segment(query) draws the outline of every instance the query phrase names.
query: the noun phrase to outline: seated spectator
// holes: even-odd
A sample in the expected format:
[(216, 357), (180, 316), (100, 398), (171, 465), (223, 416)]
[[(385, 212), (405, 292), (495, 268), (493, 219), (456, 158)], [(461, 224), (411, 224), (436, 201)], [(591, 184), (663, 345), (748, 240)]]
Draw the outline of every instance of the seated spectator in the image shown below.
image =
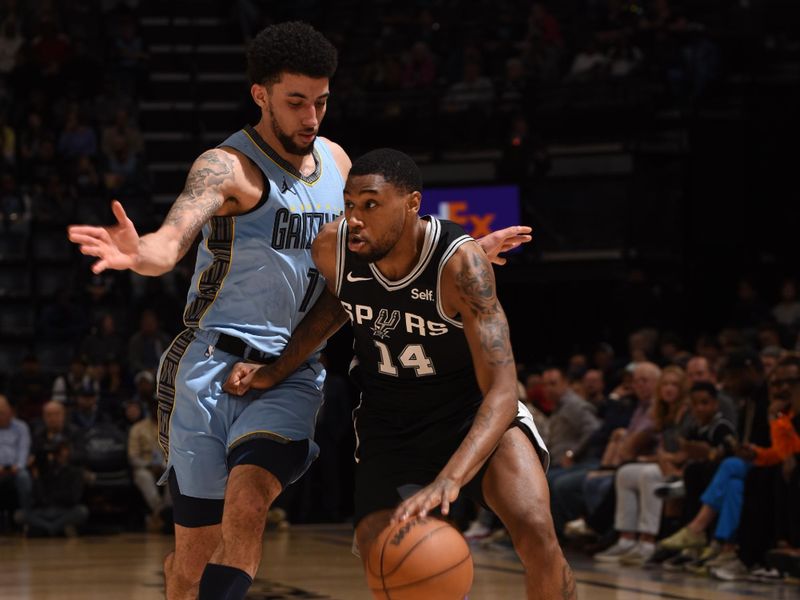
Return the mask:
[[(641, 565), (655, 553), (655, 540), (660, 528), (663, 500), (654, 494), (655, 487), (676, 472), (685, 457), (678, 458), (678, 437), (687, 431), (691, 414), (688, 408), (686, 388), (687, 381), (685, 373), (680, 367), (668, 366), (662, 372), (652, 409), (652, 417), (655, 429), (660, 435), (659, 447), (655, 454), (638, 456), (638, 461), (623, 465), (617, 471), (615, 480), (616, 500), (614, 527), (621, 536), (615, 545), (595, 555), (594, 559), (603, 562), (619, 562), (630, 565)], [(709, 383), (700, 385), (713, 387)]]
[(797, 297), (797, 282), (792, 278), (786, 278), (781, 285), (780, 296), (780, 300), (773, 308), (771, 312), (776, 322), (783, 327), (788, 328), (795, 328), (800, 326), (800, 302)]
[(159, 489), (157, 482), (164, 472), (166, 465), (163, 452), (158, 443), (157, 400), (152, 396), (148, 407), (150, 416), (139, 421), (131, 427), (128, 438), (128, 454), (129, 462), (133, 472), (133, 480), (146, 502), (150, 512), (147, 518), (147, 530), (156, 531), (163, 529), (163, 512), (172, 505), (168, 486), (163, 486)]
[(103, 129), (102, 138), (102, 151), (108, 158), (112, 158), (116, 149), (122, 144), (128, 147), (133, 154), (139, 154), (143, 152), (144, 148), (144, 144), (142, 135), (138, 128), (131, 123), (128, 111), (124, 108), (119, 108), (115, 114), (113, 123)]
[(172, 340), (162, 331), (156, 313), (151, 310), (146, 310), (141, 314), (139, 330), (131, 336), (128, 346), (128, 366), (131, 372), (137, 372), (150, 369), (154, 372), (158, 367), (160, 356)]
[[(767, 575), (760, 567), (768, 561), (769, 550), (780, 540), (800, 546), (800, 530), (797, 517), (797, 504), (789, 504), (789, 497), (798, 498), (797, 454), (800, 450), (799, 420), (797, 416), (800, 406), (800, 359), (794, 354), (781, 359), (769, 380), (770, 397), (769, 422), (771, 442), (768, 446), (743, 443), (739, 455), (745, 460), (752, 461), (752, 466), (744, 485), (744, 500), (737, 538), (739, 545), (735, 555), (727, 562), (718, 561), (710, 570), (714, 578), (731, 581)], [(780, 574), (772, 573), (772, 580)]]
[(107, 414), (99, 409), (98, 405), (99, 395), (96, 389), (90, 385), (84, 385), (78, 392), (76, 406), (70, 417), (70, 422), (80, 431), (85, 434), (86, 432), (97, 424), (111, 422)]
[(80, 463), (80, 441), (81, 433), (74, 424), (67, 422), (64, 404), (54, 399), (44, 405), (42, 421), (34, 430), (31, 448), (31, 462), (37, 460), (48, 452), (52, 451), (56, 444), (66, 440), (70, 445), (73, 460)]
[(76, 354), (70, 362), (67, 373), (57, 376), (54, 381), (51, 392), (51, 397), (53, 401), (59, 402), (67, 406), (74, 406), (76, 402), (78, 390), (82, 387), (86, 374), (87, 363), (82, 356)]
[(717, 396), (719, 403), (719, 407), (723, 417), (735, 425), (738, 419), (737, 408), (733, 399), (725, 390), (718, 388), (716, 376), (709, 361), (705, 356), (695, 355), (690, 358), (686, 365), (687, 376), (689, 381), (689, 386), (702, 381), (709, 382), (715, 385), (718, 390)]
[[(601, 465), (601, 459), (613, 453), (617, 457), (629, 454), (633, 458), (644, 440), (641, 434), (652, 429), (652, 420), (650, 416), (650, 407), (660, 375), (660, 369), (652, 363), (640, 363), (633, 368), (633, 392), (619, 397), (612, 393), (601, 427), (594, 432), (583, 447), (574, 451), (575, 464), (551, 483), (551, 510), (557, 534), (562, 537), (567, 522), (584, 517), (590, 512), (585, 493), (585, 485), (589, 473)], [(597, 491), (600, 504), (613, 480), (608, 480), (601, 485), (607, 489)], [(620, 443), (629, 429), (631, 434), (623, 450)], [(640, 448), (649, 452), (651, 448)], [(593, 502), (592, 508), (597, 508)]]
[(574, 454), (576, 449), (584, 447), (591, 435), (599, 428), (601, 423), (596, 414), (596, 408), (578, 395), (570, 388), (563, 372), (559, 369), (547, 369), (543, 374), (545, 392), (555, 408), (548, 420), (549, 437), (548, 442), (552, 465), (547, 478), (556, 478), (562, 469), (575, 465)]
[(83, 469), (71, 464), (71, 454), (70, 445), (65, 439), (55, 445), (38, 463), (34, 480), (32, 506), (28, 511), (19, 511), (15, 516), (16, 521), (23, 525), (30, 534), (37, 535), (56, 536), (62, 534), (68, 537), (75, 537), (80, 526), (85, 523), (89, 515), (87, 507), (80, 503), (83, 495), (84, 482)]
[[(666, 474), (680, 472), (680, 466), (688, 460), (704, 460), (716, 463), (720, 457), (730, 455), (733, 451), (734, 434), (732, 424), (725, 419), (719, 410), (716, 387), (708, 382), (698, 382), (691, 387), (692, 424), (679, 441), (679, 451), (662, 456)], [(731, 479), (727, 474), (733, 472), (727, 470), (725, 460), (717, 473), (725, 472), (716, 484), (712, 480), (713, 493), (710, 486), (702, 498), (705, 507), (700, 512), (710, 510), (725, 511), (726, 526), (720, 519), (719, 535), (729, 535), (729, 521), (739, 516), (730, 515), (732, 506), (727, 505), (723, 508), (724, 493)], [(686, 532), (679, 532), (661, 543), (662, 548), (675, 551), (683, 549), (676, 546), (676, 540)]]
[(4, 395), (0, 395), (0, 488), (7, 489), (16, 494), (19, 507), (23, 511), (29, 509), (32, 483), (27, 467), (31, 441), (28, 425), (24, 422), (14, 417), (12, 408), (7, 399)]

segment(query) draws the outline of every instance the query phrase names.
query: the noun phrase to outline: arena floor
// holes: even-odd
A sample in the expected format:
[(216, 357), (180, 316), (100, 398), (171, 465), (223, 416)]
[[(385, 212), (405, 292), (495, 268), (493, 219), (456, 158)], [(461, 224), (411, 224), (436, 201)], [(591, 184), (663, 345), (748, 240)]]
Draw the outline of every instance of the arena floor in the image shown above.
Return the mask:
[[(141, 534), (123, 534), (114, 536), (67, 539), (25, 539), (18, 537), (0, 537), (0, 599), (5, 600), (155, 600), (163, 598), (162, 559), (173, 543), (169, 536)], [(248, 597), (254, 600), (310, 599), (323, 600), (372, 600), (364, 584), (359, 561), (350, 554), (351, 530), (345, 525), (325, 526), (292, 526), (288, 531), (268, 532), (261, 569)], [(800, 599), (800, 586), (786, 584), (724, 583), (691, 576), (598, 565), (583, 556), (569, 556), (578, 581), (579, 598), (583, 600), (627, 600), (664, 598), (673, 600)], [(475, 567), (475, 581), (469, 600), (525, 599), (520, 563), (511, 551), (477, 548), (473, 549)]]

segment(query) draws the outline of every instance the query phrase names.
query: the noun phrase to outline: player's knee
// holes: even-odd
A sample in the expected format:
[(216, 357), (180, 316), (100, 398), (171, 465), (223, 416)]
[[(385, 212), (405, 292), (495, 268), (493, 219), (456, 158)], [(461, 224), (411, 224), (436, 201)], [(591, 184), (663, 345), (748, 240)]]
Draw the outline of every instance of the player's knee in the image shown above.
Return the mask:
[(515, 548), (524, 564), (527, 560), (538, 561), (550, 558), (554, 555), (554, 550), (558, 548), (558, 543), (553, 524), (549, 511), (538, 509), (534, 511), (533, 507), (516, 518), (513, 523), (509, 525), (509, 531)]

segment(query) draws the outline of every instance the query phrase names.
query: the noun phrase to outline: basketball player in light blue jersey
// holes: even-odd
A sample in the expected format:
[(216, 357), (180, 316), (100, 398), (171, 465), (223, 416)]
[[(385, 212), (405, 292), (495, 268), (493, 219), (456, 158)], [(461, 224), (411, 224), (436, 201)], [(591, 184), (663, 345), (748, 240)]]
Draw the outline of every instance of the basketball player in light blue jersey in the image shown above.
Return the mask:
[[(179, 334), (162, 357), (158, 375), (159, 434), (168, 462), (167, 478), (174, 499), (175, 549), (164, 562), (168, 600), (243, 599), (258, 569), (267, 510), (284, 487), (300, 477), (319, 452), (312, 435), (324, 376), (316, 348), (309, 351), (293, 373), (275, 373), (283, 382), (267, 391), (253, 391), (240, 398), (228, 395), (221, 387), (234, 363), (268, 364), (282, 352), (298, 324), (313, 306), (315, 327), (334, 330), (341, 325), (341, 310), (311, 261), (311, 243), (322, 226), (343, 212), (342, 192), (351, 161), (339, 146), (317, 135), (329, 94), (329, 82), (337, 63), (336, 49), (317, 31), (303, 23), (285, 23), (265, 28), (248, 47), (248, 67), (252, 97), (261, 110), (261, 121), (234, 134), (216, 148), (206, 151), (193, 163), (183, 190), (158, 231), (140, 237), (118, 201), (111, 206), (118, 223), (112, 227), (70, 226), (69, 237), (87, 255), (99, 257), (91, 270), (126, 269), (156, 277), (174, 268), (202, 229), (195, 270), (183, 318), (187, 329)], [(530, 239), (525, 228), (513, 228), (487, 236), (482, 243), (490, 256)]]

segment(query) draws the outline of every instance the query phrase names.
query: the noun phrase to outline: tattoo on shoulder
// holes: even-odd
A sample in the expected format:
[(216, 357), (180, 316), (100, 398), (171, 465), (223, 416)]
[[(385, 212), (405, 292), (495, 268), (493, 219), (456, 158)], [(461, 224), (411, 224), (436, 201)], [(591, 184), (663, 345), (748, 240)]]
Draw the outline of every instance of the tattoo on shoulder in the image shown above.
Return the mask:
[(460, 270), (455, 276), (456, 286), (460, 297), (469, 307), (471, 312), (479, 321), (481, 344), (488, 357), (491, 365), (498, 366), (513, 363), (513, 356), (510, 344), (510, 338), (508, 326), (504, 313), (496, 297), (489, 265), (485, 258), (471, 252), (466, 258)]
[(165, 220), (165, 224), (181, 227), (183, 231), (180, 242), (181, 251), (184, 252), (192, 242), (201, 228), (219, 209), (224, 200), (219, 193), (206, 193), (233, 177), (234, 169), (234, 161), (229, 155), (223, 152), (208, 150), (198, 157), (189, 173), (183, 190), (171, 208)]

